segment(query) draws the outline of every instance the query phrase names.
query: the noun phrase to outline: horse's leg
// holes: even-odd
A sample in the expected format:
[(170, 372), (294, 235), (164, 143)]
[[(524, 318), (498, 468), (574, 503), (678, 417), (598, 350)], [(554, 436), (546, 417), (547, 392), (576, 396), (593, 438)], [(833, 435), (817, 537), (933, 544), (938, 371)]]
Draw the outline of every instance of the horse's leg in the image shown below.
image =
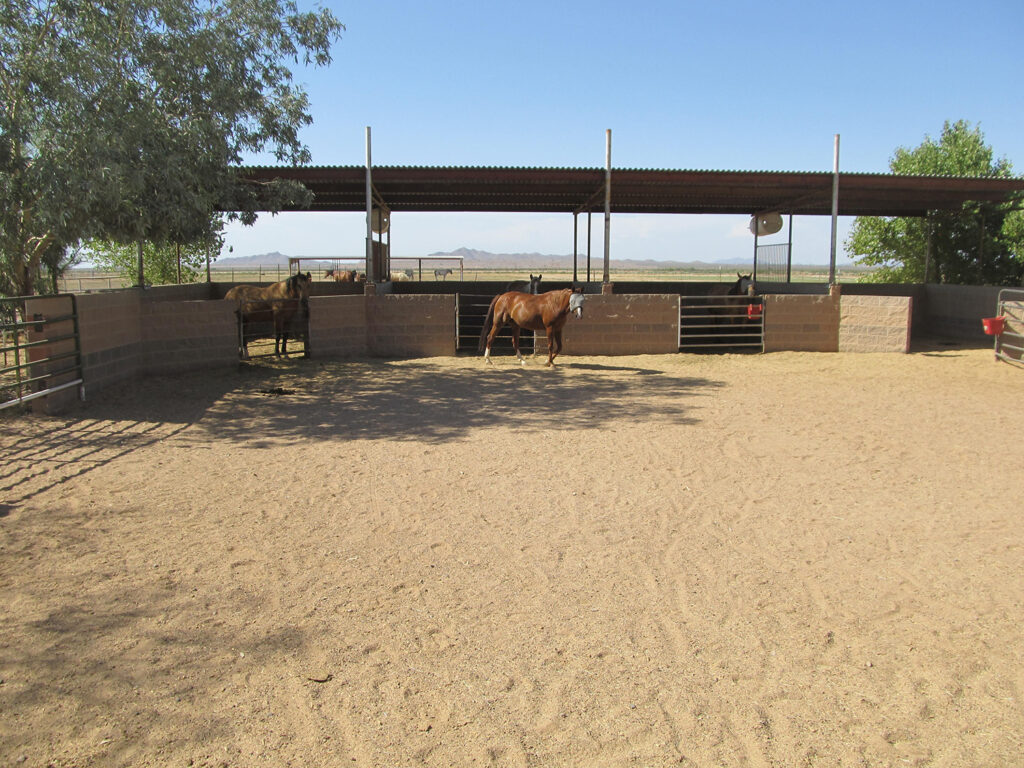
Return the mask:
[(491, 328), (487, 336), (484, 355), (485, 363), (489, 364), (493, 364), (490, 358), (491, 347), (496, 336), (505, 323), (495, 315)]
[(275, 319), (275, 356), (287, 356), (287, 332), (284, 318), (279, 315)]
[(548, 366), (554, 367), (554, 359), (561, 351), (563, 345), (562, 338), (563, 328), (557, 327), (550, 330), (549, 345), (549, 355)]
[(521, 330), (520, 326), (513, 324), (512, 331), (512, 340), (515, 353), (522, 366), (525, 367), (525, 359), (521, 353), (519, 345), (519, 339)]

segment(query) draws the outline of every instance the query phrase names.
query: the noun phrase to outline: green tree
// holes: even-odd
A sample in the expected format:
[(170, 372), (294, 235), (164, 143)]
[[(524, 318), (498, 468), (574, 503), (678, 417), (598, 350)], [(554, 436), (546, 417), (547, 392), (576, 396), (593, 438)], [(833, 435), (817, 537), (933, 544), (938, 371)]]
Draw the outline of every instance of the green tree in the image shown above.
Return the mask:
[[(876, 268), (870, 278), (877, 282), (922, 282), (933, 280), (944, 283), (1018, 285), (1024, 280), (1024, 213), (1012, 203), (966, 203), (958, 211), (935, 211), (927, 219), (911, 218), (857, 217), (844, 245), (857, 264)], [(927, 136), (922, 144), (914, 149), (898, 148), (889, 165), (894, 174), (987, 177), (1012, 177), (1012, 166), (1005, 158), (995, 159), (992, 148), (985, 144), (980, 127), (972, 127), (965, 121), (947, 122), (938, 141)]]
[[(156, 243), (148, 240), (142, 243), (143, 255), (144, 279), (145, 285), (154, 285), (195, 282), (204, 278), (207, 259), (215, 260), (223, 245), (223, 235), (219, 231), (211, 238), (185, 243)], [(136, 283), (138, 278), (138, 243), (125, 244), (101, 240), (89, 240), (83, 247), (89, 261), (101, 270), (118, 272), (127, 282)], [(223, 219), (220, 215), (215, 215), (214, 226)]]
[(300, 12), (292, 0), (3, 0), (0, 21), (0, 292), (29, 294), (35, 289), (46, 254), (92, 237), (117, 242), (192, 243), (211, 239), (211, 213), (219, 208), (250, 224), (259, 210), (276, 210), (308, 201), (308, 191), (293, 182), (251, 186), (241, 182), (238, 167), (246, 153), (272, 152), (279, 162), (298, 164), (309, 162), (309, 150), (299, 141), (299, 129), (311, 121), (306, 93), (292, 81), (291, 65), (327, 66), (331, 47), (343, 28), (329, 11)]

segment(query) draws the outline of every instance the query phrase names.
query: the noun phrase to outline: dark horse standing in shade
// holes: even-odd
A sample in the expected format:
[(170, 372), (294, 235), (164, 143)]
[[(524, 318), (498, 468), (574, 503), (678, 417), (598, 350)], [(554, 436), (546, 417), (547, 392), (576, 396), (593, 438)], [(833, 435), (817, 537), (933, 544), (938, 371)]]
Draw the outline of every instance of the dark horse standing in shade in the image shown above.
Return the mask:
[[(301, 272), (282, 281), (263, 287), (248, 285), (235, 286), (226, 293), (225, 299), (237, 302), (236, 312), (244, 323), (273, 321), (275, 334), (275, 356), (287, 355), (287, 339), (292, 319), (300, 310), (308, 312), (308, 300), (312, 283), (311, 274)], [(246, 340), (242, 338), (240, 351), (243, 359), (248, 359)]]
[(536, 295), (540, 294), (540, 286), (542, 275), (540, 274), (534, 276), (531, 272), (529, 281), (514, 281), (507, 284), (506, 288), (506, 292), (517, 291)]
[(490, 364), (490, 352), (493, 341), (504, 325), (511, 324), (513, 346), (520, 363), (525, 366), (525, 361), (519, 349), (519, 337), (521, 330), (546, 331), (548, 346), (547, 366), (553, 366), (555, 357), (562, 349), (562, 331), (570, 313), (581, 317), (584, 297), (582, 290), (573, 288), (551, 291), (537, 295), (514, 291), (503, 293), (493, 299), (484, 322), (479, 347), (485, 354), (485, 361)]
[(713, 296), (723, 296), (722, 305), (713, 305), (709, 311), (713, 314), (720, 316), (725, 322), (734, 323), (747, 323), (747, 317), (745, 306), (750, 302), (742, 297), (756, 297), (756, 286), (750, 274), (742, 275), (737, 272), (737, 280), (731, 284), (719, 284), (712, 287), (708, 293)]

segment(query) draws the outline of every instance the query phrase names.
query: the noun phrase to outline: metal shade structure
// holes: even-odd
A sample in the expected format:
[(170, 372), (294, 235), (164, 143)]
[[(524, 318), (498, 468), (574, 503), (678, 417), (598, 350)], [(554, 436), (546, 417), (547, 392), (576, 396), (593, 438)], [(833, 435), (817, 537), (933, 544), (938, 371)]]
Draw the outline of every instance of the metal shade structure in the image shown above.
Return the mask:
[[(456, 167), (373, 166), (372, 171), (373, 193), (393, 212), (418, 211), (544, 213), (575, 213), (604, 210), (605, 168)], [(720, 214), (752, 214), (776, 212), (800, 215), (832, 215), (833, 172), (775, 172), (684, 170), (611, 169), (611, 213)], [(926, 216), (929, 211), (956, 210), (968, 202), (1003, 203), (1024, 192), (1023, 178), (981, 178), (851, 173), (839, 173), (838, 216)], [(366, 168), (362, 166), (318, 166), (290, 167), (261, 166), (240, 168), (241, 178), (256, 183), (286, 178), (303, 183), (314, 195), (311, 205), (291, 210), (354, 212), (367, 210)]]

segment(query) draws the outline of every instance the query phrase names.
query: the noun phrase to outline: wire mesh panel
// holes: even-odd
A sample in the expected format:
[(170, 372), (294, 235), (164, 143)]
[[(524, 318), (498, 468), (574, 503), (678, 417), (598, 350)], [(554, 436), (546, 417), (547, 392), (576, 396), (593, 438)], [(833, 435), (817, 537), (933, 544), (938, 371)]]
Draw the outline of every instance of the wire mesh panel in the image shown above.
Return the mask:
[(789, 273), (790, 247), (789, 243), (772, 244), (758, 245), (756, 256), (756, 276), (758, 281), (775, 282), (789, 282)]
[(764, 308), (761, 297), (714, 295), (681, 295), (680, 300), (679, 351), (763, 351), (764, 341)]

